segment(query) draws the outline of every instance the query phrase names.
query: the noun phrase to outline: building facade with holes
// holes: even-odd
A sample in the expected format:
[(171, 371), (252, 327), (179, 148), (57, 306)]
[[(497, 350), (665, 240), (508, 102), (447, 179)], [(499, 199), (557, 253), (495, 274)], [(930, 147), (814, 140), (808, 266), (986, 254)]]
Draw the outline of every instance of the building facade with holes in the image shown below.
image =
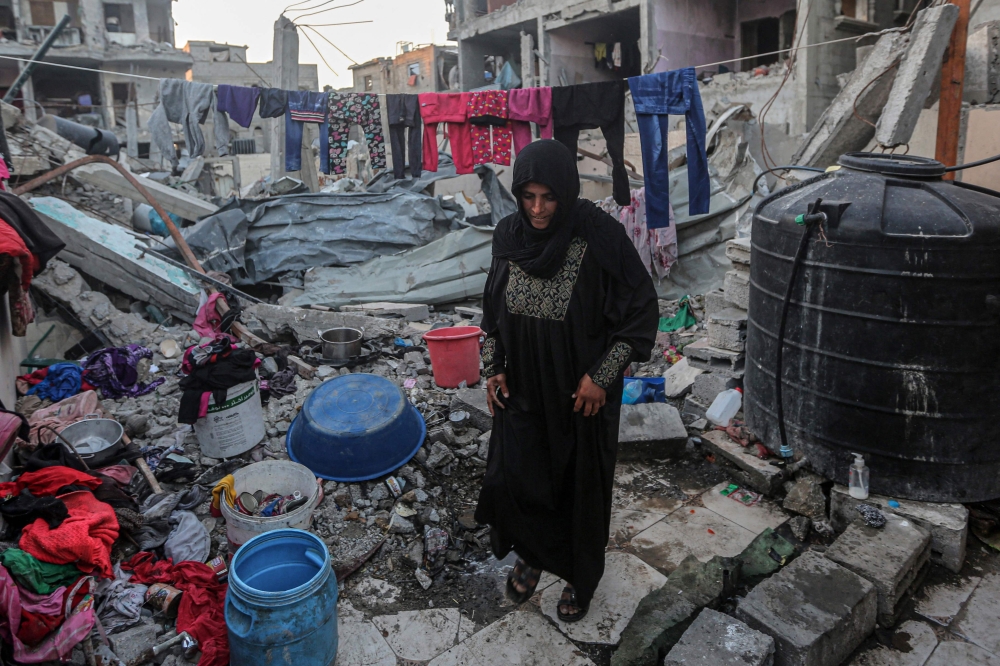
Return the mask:
[(354, 84), (352, 90), (356, 92), (389, 93), (401, 94), (408, 93), (443, 92), (459, 87), (458, 66), (458, 52), (456, 48), (436, 45), (423, 45), (415, 47), (410, 42), (401, 42), (397, 47), (397, 54), (390, 58), (384, 57), (351, 66)]

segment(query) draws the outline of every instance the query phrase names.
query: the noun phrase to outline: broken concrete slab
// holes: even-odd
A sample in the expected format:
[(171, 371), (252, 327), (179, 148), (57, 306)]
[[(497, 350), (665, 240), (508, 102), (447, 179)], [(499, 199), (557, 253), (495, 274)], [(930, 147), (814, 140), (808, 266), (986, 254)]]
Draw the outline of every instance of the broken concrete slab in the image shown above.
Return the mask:
[(957, 641), (945, 641), (940, 643), (924, 666), (956, 666), (960, 664), (964, 666), (1000, 666), (1000, 657), (990, 653), (974, 645)]
[(666, 656), (663, 666), (685, 666), (692, 663), (703, 663), (721, 666), (772, 666), (775, 646), (773, 638), (752, 629), (742, 622), (728, 615), (706, 608), (699, 615)]
[(429, 318), (430, 312), (428, 305), (418, 304), (409, 304), (385, 302), (364, 303), (366, 304), (343, 305), (339, 308), (343, 312), (356, 312), (375, 317), (383, 317), (390, 315), (398, 317), (407, 322), (422, 321)]
[(28, 201), (53, 232), (68, 245), (59, 255), (61, 259), (94, 278), (139, 300), (156, 305), (189, 321), (193, 320), (199, 304), (200, 286), (184, 271), (136, 248), (137, 239), (123, 228), (96, 219), (72, 207), (69, 203), (53, 197), (35, 197)]
[(633, 555), (622, 552), (608, 552), (605, 557), (605, 570), (592, 601), (587, 616), (578, 622), (565, 623), (558, 620), (556, 608), (566, 582), (562, 581), (547, 588), (541, 595), (541, 609), (569, 639), (579, 642), (616, 645), (642, 599), (651, 592), (662, 587), (667, 578)]
[(705, 294), (705, 310), (706, 316), (710, 316), (715, 313), (719, 312), (731, 306), (725, 299), (725, 294), (723, 289), (716, 289)]
[(746, 342), (746, 330), (748, 318), (746, 310), (731, 307), (708, 316), (708, 339), (711, 346), (717, 348), (737, 352), (744, 352)]
[(731, 378), (739, 379), (743, 377), (745, 366), (745, 354), (741, 352), (713, 347), (707, 337), (684, 347), (682, 353), (688, 357), (690, 364), (694, 367), (724, 375)]
[(123, 632), (109, 636), (110, 647), (118, 658), (125, 663), (131, 663), (139, 657), (145, 650), (158, 642), (157, 637), (163, 632), (158, 624), (152, 623), (142, 625), (128, 629)]
[(943, 627), (948, 627), (958, 615), (982, 579), (978, 576), (963, 577), (955, 583), (943, 583), (922, 588), (914, 609), (917, 614)]
[(660, 666), (665, 655), (677, 642), (694, 620), (700, 609), (716, 606), (731, 593), (740, 578), (739, 562), (726, 558), (716, 557), (707, 562), (702, 562), (692, 555), (684, 559), (668, 578), (665, 584), (642, 599), (622, 635), (621, 642), (611, 661), (612, 666)]
[[(168, 213), (176, 214), (182, 218), (194, 221), (202, 217), (216, 213), (219, 208), (212, 203), (150, 179), (139, 176), (138, 179), (140, 183)], [(117, 195), (129, 198), (138, 203), (148, 203), (147, 199), (140, 194), (129, 181), (114, 168), (105, 164), (90, 164), (75, 169), (71, 174), (79, 181)]]
[(618, 460), (633, 460), (660, 459), (679, 455), (685, 450), (688, 434), (677, 408), (665, 403), (645, 403), (633, 405), (622, 405), (620, 423), (618, 453)]
[(593, 666), (593, 662), (567, 640), (540, 613), (516, 611), (500, 619), (448, 651), (429, 662), (427, 666), (465, 666), (469, 664), (509, 665), (544, 664), (560, 664), (566, 666)]
[(758, 535), (754, 540), (737, 558), (740, 563), (740, 574), (743, 581), (751, 583), (758, 579), (771, 575), (790, 562), (798, 552), (795, 545), (768, 527)]
[(731, 440), (724, 431), (709, 431), (702, 436), (703, 446), (716, 456), (717, 463), (729, 463), (730, 472), (738, 483), (766, 495), (772, 496), (781, 490), (785, 476), (783, 470), (758, 457)]
[(487, 393), (485, 388), (466, 388), (457, 390), (452, 400), (450, 408), (452, 412), (459, 410), (468, 412), (470, 416), (469, 423), (477, 429), (483, 432), (492, 430), (493, 424), (493, 419), (487, 404)]
[(643, 560), (660, 571), (669, 574), (689, 555), (695, 555), (700, 561), (707, 561), (716, 555), (724, 557), (736, 557), (754, 540), (757, 535), (708, 509), (688, 506), (672, 513), (631, 539), (633, 550)]
[[(857, 518), (856, 506), (863, 502), (877, 507), (884, 513), (891, 513), (907, 518), (931, 533), (931, 561), (957, 573), (961, 570), (965, 557), (968, 534), (969, 510), (961, 504), (943, 504), (891, 498), (879, 495), (871, 495), (865, 501), (852, 498), (847, 487), (836, 485), (831, 489), (830, 502), (830, 521), (835, 530), (842, 531)], [(889, 505), (890, 500), (899, 506)]]
[(735, 307), (745, 311), (749, 309), (749, 296), (750, 274), (748, 271), (734, 269), (726, 272), (724, 283), (724, 289), (725, 297), (728, 303)]
[(755, 534), (759, 534), (768, 528), (775, 529), (786, 521), (789, 516), (782, 511), (777, 505), (763, 498), (758, 499), (749, 505), (735, 498), (733, 492), (723, 496), (721, 492), (729, 487), (729, 482), (722, 482), (701, 495), (702, 504), (707, 508)]
[(902, 609), (902, 604), (910, 597), (922, 578), (930, 558), (930, 533), (910, 521), (890, 514), (886, 516), (886, 524), (881, 528), (868, 527), (860, 517), (826, 550), (826, 557), (860, 575), (875, 585), (878, 595), (878, 623), (887, 629), (894, 625)]
[(1000, 624), (1000, 604), (996, 603), (1000, 596), (1000, 574), (992, 573), (984, 577), (976, 588), (969, 600), (952, 625), (951, 631), (961, 637), (996, 655), (1000, 655), (1000, 632), (996, 631)]
[(702, 402), (694, 396), (689, 394), (685, 398), (683, 410), (683, 414), (689, 417), (693, 420), (700, 419), (705, 419), (707, 411), (710, 406)]
[(697, 399), (699, 403), (710, 406), (718, 394), (735, 384), (735, 381), (723, 375), (712, 373), (705, 373), (695, 378), (692, 390), (692, 396)]
[(751, 627), (773, 637), (776, 643), (775, 663), (781, 666), (837, 666), (875, 629), (877, 608), (877, 591), (870, 582), (818, 553), (810, 552), (804, 554), (775, 575), (756, 586), (739, 604), (735, 615)]
[(980, 25), (970, 33), (967, 41), (965, 74), (963, 90), (963, 98), (965, 102), (976, 105), (995, 104), (1000, 102), (1000, 21), (990, 21)]
[(327, 312), (317, 310), (266, 304), (254, 304), (244, 310), (243, 320), (250, 331), (267, 339), (272, 340), (284, 335), (292, 334), (299, 340), (318, 340), (318, 331), (334, 328), (346, 327), (364, 330), (364, 340), (370, 340), (382, 337), (399, 335), (405, 325), (401, 320), (382, 319), (353, 313)]
[(943, 54), (948, 46), (959, 12), (958, 5), (944, 4), (919, 11), (910, 33), (909, 43), (898, 67), (892, 87), (876, 126), (875, 138), (879, 145), (890, 148), (909, 143), (933, 84), (940, 74)]
[(726, 257), (733, 263), (734, 267), (740, 266), (745, 267), (741, 270), (747, 270), (751, 263), (751, 256), (752, 244), (750, 238), (736, 238), (727, 241), (726, 246)]
[(862, 652), (850, 662), (850, 666), (923, 666), (938, 644), (938, 640), (932, 628), (925, 623), (913, 620), (909, 620), (901, 624), (895, 631), (891, 640), (891, 645), (898, 645), (902, 649), (894, 649), (880, 644)]
[(827, 499), (821, 485), (826, 482), (824, 478), (814, 474), (802, 473), (797, 479), (783, 501), (783, 508), (807, 517), (814, 521), (821, 521), (826, 520), (827, 512)]
[(702, 374), (704, 370), (692, 367), (689, 363), (687, 358), (683, 358), (664, 372), (664, 392), (667, 398), (674, 399), (682, 397), (690, 391), (694, 383), (697, 376)]
[(338, 613), (338, 645), (336, 662), (337, 666), (396, 666), (397, 658), (380, 631), (371, 623), (363, 620), (363, 616), (359, 613), (345, 616)]
[(449, 609), (432, 609), (417, 611), (402, 611), (394, 615), (375, 616), (371, 621), (381, 632), (386, 641), (398, 658), (414, 661), (427, 661), (434, 658), (463, 641), (474, 633), (474, 622), (463, 616), (457, 608)]
[(791, 164), (822, 167), (835, 164), (842, 154), (864, 149), (874, 135), (875, 127), (857, 118), (874, 119), (886, 104), (896, 71), (890, 66), (903, 54), (908, 42), (906, 35), (894, 32), (881, 36), (868, 55), (856, 68), (848, 81), (821, 116), (791, 159)]

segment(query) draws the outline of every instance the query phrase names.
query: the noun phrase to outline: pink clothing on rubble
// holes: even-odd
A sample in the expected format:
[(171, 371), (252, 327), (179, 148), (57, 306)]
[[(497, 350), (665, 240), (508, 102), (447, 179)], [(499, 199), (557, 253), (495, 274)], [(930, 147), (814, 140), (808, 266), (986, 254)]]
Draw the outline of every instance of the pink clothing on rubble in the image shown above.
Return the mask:
[[(13, 645), (13, 656), (18, 663), (38, 663), (50, 661), (68, 661), (74, 648), (89, 634), (95, 623), (94, 602), (92, 595), (88, 595), (73, 609), (72, 602), (81, 586), (85, 584), (93, 587), (93, 578), (84, 576), (71, 589), (61, 588), (47, 598), (22, 592), (5, 568), (0, 566), (0, 638)], [(50, 608), (57, 598), (62, 603), (66, 619), (61, 626), (50, 634), (38, 645), (32, 647), (25, 645), (18, 637), (23, 609)]]

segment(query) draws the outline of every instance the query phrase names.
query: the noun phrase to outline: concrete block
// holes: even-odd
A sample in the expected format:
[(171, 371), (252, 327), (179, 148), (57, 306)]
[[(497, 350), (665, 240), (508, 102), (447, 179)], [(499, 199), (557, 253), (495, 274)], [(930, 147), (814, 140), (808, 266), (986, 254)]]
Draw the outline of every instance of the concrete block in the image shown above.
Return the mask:
[(699, 399), (694, 396), (689, 394), (685, 398), (683, 410), (683, 414), (694, 419), (704, 419), (707, 411), (710, 406), (711, 405), (702, 403)]
[(826, 481), (820, 476), (809, 474), (803, 474), (796, 481), (794, 485), (787, 495), (783, 503), (783, 508), (808, 517), (814, 521), (822, 521), (826, 519), (826, 497), (822, 489), (822, 484)]
[(857, 67), (848, 81), (821, 116), (791, 159), (791, 164), (825, 167), (837, 163), (838, 158), (844, 153), (863, 150), (874, 136), (874, 127), (856, 117), (874, 118), (886, 104), (895, 74), (895, 68), (881, 76), (904, 51), (908, 41), (906, 36), (898, 33), (889, 33), (879, 38), (871, 52)]
[(734, 270), (727, 271), (724, 281), (724, 290), (726, 301), (731, 305), (744, 311), (747, 311), (749, 307), (749, 295), (750, 275), (748, 271)]
[(920, 578), (930, 557), (930, 533), (908, 520), (888, 514), (883, 528), (868, 527), (859, 516), (825, 553), (826, 557), (857, 573), (875, 585), (878, 597), (878, 621), (881, 626), (888, 628), (894, 625), (902, 608), (902, 603), (912, 594), (914, 585)]
[(734, 268), (738, 268), (748, 272), (751, 261), (751, 238), (738, 238), (727, 241), (726, 246), (726, 256), (733, 264)]
[(775, 666), (836, 666), (845, 660), (875, 628), (877, 607), (877, 593), (874, 585), (860, 576), (816, 552), (807, 552), (784, 569), (755, 587), (738, 606), (736, 616), (751, 627), (773, 637), (776, 643)]
[(691, 389), (697, 377), (705, 372), (701, 369), (692, 367), (687, 358), (682, 358), (681, 360), (669, 368), (664, 374), (664, 392), (667, 398), (674, 399), (681, 397), (688, 393)]
[[(863, 502), (877, 507), (884, 513), (892, 513), (910, 520), (931, 533), (931, 561), (956, 573), (960, 572), (965, 558), (968, 530), (969, 510), (961, 504), (946, 504), (922, 502), (901, 499), (893, 501), (900, 506), (896, 507), (889, 506), (890, 497), (871, 495)], [(830, 517), (832, 526), (838, 531), (843, 530), (857, 518), (856, 506), (863, 501), (851, 497), (847, 487), (837, 485), (831, 490)]]
[(731, 350), (717, 348), (711, 345), (707, 337), (684, 347), (682, 353), (687, 356), (691, 365), (697, 368), (738, 379), (743, 378), (745, 366), (745, 353)]
[(157, 637), (162, 632), (158, 624), (144, 624), (127, 630), (123, 632), (109, 636), (110, 647), (120, 660), (126, 663), (130, 663), (138, 657), (142, 652), (158, 643)]
[(932, 86), (940, 72), (942, 59), (949, 42), (959, 11), (957, 5), (945, 4), (918, 11), (911, 33), (908, 46), (898, 68), (892, 88), (877, 124), (876, 139), (880, 145), (890, 147), (909, 143)]
[(715, 313), (717, 313), (731, 306), (726, 301), (724, 291), (721, 289), (716, 289), (705, 294), (705, 308), (706, 316), (710, 316)]
[(1000, 21), (991, 21), (977, 27), (969, 36), (967, 42), (965, 74), (963, 89), (963, 98), (965, 102), (979, 105), (1000, 103)]
[(711, 346), (718, 348), (742, 353), (745, 349), (747, 321), (747, 311), (731, 307), (708, 316), (708, 338)]
[(357, 312), (377, 317), (397, 316), (407, 322), (422, 321), (430, 317), (429, 306), (421, 304), (409, 304), (385, 302), (375, 302), (355, 305), (344, 305), (339, 308), (343, 312)]
[(730, 383), (735, 384), (735, 381), (722, 375), (711, 373), (703, 373), (695, 378), (692, 389), (692, 394), (699, 402), (710, 406), (718, 394), (730, 387)]
[(774, 641), (771, 637), (754, 630), (742, 622), (722, 613), (706, 608), (700, 614), (668, 654), (663, 666), (684, 666), (694, 663), (703, 663), (721, 666), (772, 666), (774, 654)]
[(618, 460), (641, 460), (660, 459), (678, 455), (685, 450), (688, 435), (678, 410), (671, 405), (664, 403), (644, 403), (646, 404), (622, 405), (619, 434)]
[(775, 466), (751, 453), (755, 449), (745, 449), (731, 440), (724, 431), (709, 431), (702, 436), (703, 446), (714, 455), (719, 463), (728, 463), (729, 472), (737, 482), (758, 492), (768, 495), (773, 495), (780, 491), (785, 478), (783, 470)]
[(490, 414), (487, 404), (486, 390), (477, 388), (457, 389), (450, 407), (451, 411), (460, 410), (467, 411), (470, 415), (469, 423), (475, 428), (483, 432), (492, 430), (493, 424), (493, 418)]

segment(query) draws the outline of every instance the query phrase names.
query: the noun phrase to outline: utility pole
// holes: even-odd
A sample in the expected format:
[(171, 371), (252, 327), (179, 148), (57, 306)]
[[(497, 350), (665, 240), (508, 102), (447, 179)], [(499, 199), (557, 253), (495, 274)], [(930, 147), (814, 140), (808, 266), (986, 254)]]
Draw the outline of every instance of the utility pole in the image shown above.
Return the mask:
[[(274, 23), (274, 34), (272, 62), (272, 86), (281, 90), (292, 91), (298, 90), (299, 39), (295, 25), (283, 15)], [(285, 164), (285, 117), (271, 119), (271, 173), (272, 181), (276, 181), (286, 175)]]
[[(957, 165), (962, 113), (963, 91), (966, 49), (971, 0), (951, 0), (959, 9), (959, 15), (951, 37), (950, 43), (944, 57), (941, 72), (941, 86), (935, 156), (938, 161), (948, 166)], [(954, 179), (954, 172), (944, 175), (948, 179)]]

